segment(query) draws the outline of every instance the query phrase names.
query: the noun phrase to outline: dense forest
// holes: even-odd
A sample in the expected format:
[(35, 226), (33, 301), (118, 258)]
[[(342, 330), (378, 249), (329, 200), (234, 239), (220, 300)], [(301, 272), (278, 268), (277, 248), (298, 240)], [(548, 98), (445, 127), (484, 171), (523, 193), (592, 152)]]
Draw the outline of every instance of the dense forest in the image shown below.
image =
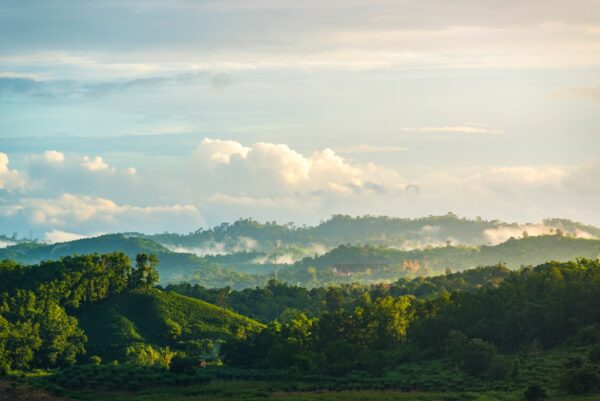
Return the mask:
[(308, 289), (273, 280), (266, 285), (244, 290), (214, 289), (188, 283), (157, 287), (159, 260), (153, 255), (137, 254), (134, 265), (123, 252), (66, 257), (33, 265), (23, 265), (7, 260), (0, 263), (0, 373), (8, 378), (42, 369), (45, 374), (24, 381), (62, 394), (77, 394), (82, 389), (93, 389), (138, 391), (155, 386), (197, 386), (207, 392), (212, 384), (231, 380), (270, 384), (266, 392), (366, 389), (414, 391), (502, 391), (510, 397), (550, 394), (592, 394), (600, 391), (600, 261), (583, 258), (568, 262), (552, 262), (511, 270), (501, 264), (427, 277), (403, 278), (388, 284), (346, 284)]
[(121, 252), (101, 255), (69, 256), (56, 261), (44, 262), (37, 265), (23, 266), (11, 261), (0, 261), (0, 370), (5, 372), (17, 369), (50, 368), (70, 365), (94, 358), (126, 359), (145, 358), (167, 361), (178, 350), (211, 353), (215, 341), (221, 341), (229, 336), (242, 335), (260, 326), (258, 323), (208, 303), (153, 288), (159, 277), (157, 269), (158, 259), (153, 255), (139, 254), (133, 268), (130, 258)]

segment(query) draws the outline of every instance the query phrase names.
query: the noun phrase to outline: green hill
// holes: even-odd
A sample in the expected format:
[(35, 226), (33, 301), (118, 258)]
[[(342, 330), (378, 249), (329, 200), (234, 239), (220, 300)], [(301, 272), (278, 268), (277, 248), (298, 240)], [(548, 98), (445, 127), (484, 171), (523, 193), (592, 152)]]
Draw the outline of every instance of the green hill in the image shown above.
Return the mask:
[(76, 316), (88, 339), (86, 346), (88, 355), (97, 355), (108, 361), (115, 359), (122, 360), (125, 356), (127, 348), (137, 343), (144, 343), (155, 348), (168, 347), (172, 350), (189, 350), (195, 346), (201, 352), (208, 352), (206, 340), (216, 342), (241, 335), (247, 331), (255, 330), (261, 326), (258, 322), (230, 311), (200, 300), (180, 295), (176, 293), (154, 289), (137, 289), (85, 306), (77, 311)]

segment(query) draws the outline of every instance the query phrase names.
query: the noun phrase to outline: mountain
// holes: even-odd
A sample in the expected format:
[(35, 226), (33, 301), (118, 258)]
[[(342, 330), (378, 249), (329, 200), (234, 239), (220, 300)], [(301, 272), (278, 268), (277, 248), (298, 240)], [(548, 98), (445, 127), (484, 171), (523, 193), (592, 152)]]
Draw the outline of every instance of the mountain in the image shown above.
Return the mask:
[[(194, 346), (205, 347), (199, 351), (208, 352), (206, 339), (214, 343), (260, 328), (261, 324), (251, 319), (203, 301), (174, 293), (157, 289), (136, 289), (86, 306), (78, 310), (76, 316), (88, 339), (86, 346), (89, 355), (98, 355), (104, 360), (124, 360), (127, 348), (139, 344), (149, 345), (156, 349), (168, 347), (173, 350), (182, 349), (187, 350)], [(203, 340), (200, 344), (197, 339)]]

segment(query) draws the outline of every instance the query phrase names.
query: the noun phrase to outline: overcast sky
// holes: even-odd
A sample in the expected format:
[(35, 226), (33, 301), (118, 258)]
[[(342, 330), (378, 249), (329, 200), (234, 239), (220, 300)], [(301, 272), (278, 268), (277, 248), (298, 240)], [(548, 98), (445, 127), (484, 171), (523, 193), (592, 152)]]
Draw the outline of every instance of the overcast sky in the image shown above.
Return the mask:
[(415, 1), (395, 0), (46, 1), (0, 0), (0, 233), (30, 233), (51, 241), (112, 231), (185, 232), (242, 217), (313, 224), (335, 213), (380, 214), (408, 217), (454, 212), (460, 215), (523, 222), (563, 216), (600, 226), (600, 0)]

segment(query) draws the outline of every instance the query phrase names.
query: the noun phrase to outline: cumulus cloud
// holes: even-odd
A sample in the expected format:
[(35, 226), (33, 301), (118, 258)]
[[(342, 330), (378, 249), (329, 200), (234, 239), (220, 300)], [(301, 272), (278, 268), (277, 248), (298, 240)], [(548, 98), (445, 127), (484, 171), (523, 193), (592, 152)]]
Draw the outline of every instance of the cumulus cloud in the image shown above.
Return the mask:
[(26, 180), (23, 174), (16, 170), (11, 170), (9, 167), (9, 160), (8, 156), (4, 153), (0, 152), (0, 190), (6, 190), (11, 191), (22, 188), (26, 185)]
[(306, 156), (292, 149), (287, 145), (261, 142), (246, 146), (234, 141), (204, 139), (193, 155), (194, 173), (203, 168), (209, 168), (210, 172), (204, 180), (203, 185), (217, 193), (240, 196), (267, 197), (289, 195), (293, 193), (330, 192), (350, 194), (359, 190), (369, 191), (387, 185), (404, 186), (404, 180), (397, 172), (371, 164), (353, 164), (328, 148), (316, 151)]
[(105, 170), (109, 168), (109, 164), (105, 163), (102, 157), (98, 156), (92, 159), (86, 156), (85, 156), (82, 163), (81, 164), (82, 167), (90, 171)]

